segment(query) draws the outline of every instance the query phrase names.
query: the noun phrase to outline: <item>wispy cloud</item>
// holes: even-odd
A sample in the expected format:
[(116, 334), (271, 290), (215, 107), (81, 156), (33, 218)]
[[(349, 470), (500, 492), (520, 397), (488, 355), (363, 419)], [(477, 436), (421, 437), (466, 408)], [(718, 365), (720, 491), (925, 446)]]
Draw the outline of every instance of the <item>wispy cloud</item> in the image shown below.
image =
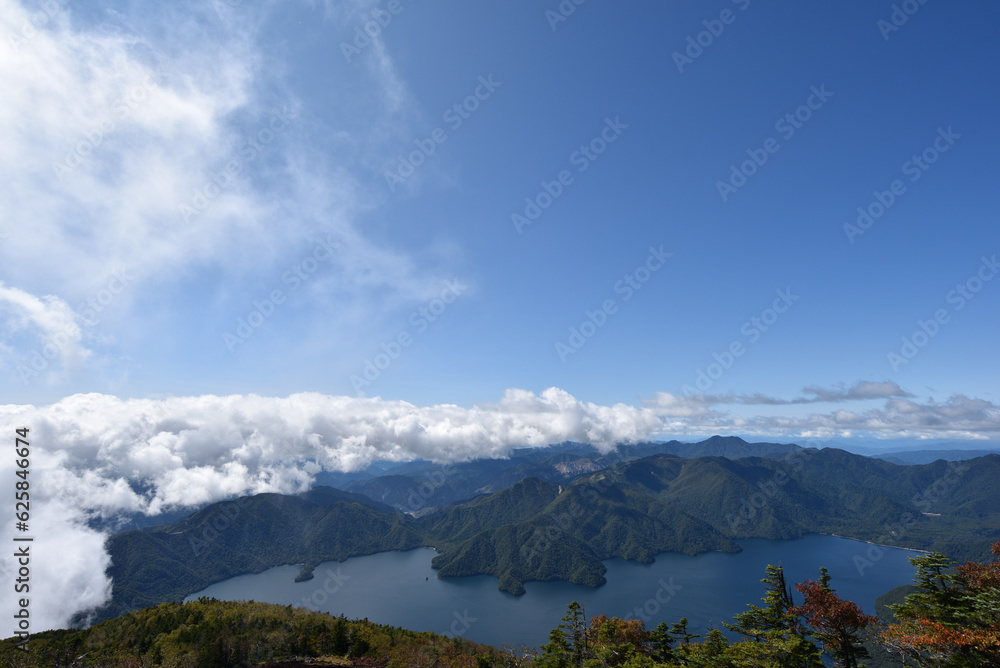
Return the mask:
[(35, 342), (37, 354), (43, 359), (60, 359), (62, 370), (71, 370), (77, 367), (91, 355), (91, 351), (83, 344), (83, 333), (79, 323), (79, 316), (70, 306), (57, 297), (50, 295), (39, 298), (20, 289), (8, 287), (0, 280), (0, 317), (5, 315), (4, 330), (11, 334), (24, 330), (28, 335), (28, 339)]
[[(283, 80), (280, 60), (263, 57), (261, 31), (273, 6), (226, 8), (224, 18), (206, 4), (148, 6), (127, 17), (115, 13), (107, 23), (90, 24), (67, 6), (25, 41), (0, 40), (0, 87), (4, 92), (0, 124), (11, 130), (0, 148), (0, 202), (5, 238), (0, 251), (8, 291), (47, 296), (50, 311), (57, 303), (79, 304), (103, 287), (111, 270), (124, 267), (136, 280), (117, 304), (120, 325), (155, 335), (158, 326), (133, 316), (135, 301), (181, 299), (182, 282), (204, 271), (224, 275), (236, 294), (242, 282), (276, 282), (287, 264), (321, 238), (334, 238), (341, 251), (312, 293), (338, 305), (314, 311), (313, 318), (337, 318), (322, 325), (344, 329), (397, 307), (405, 308), (426, 300), (455, 269), (368, 237), (357, 222), (380, 204), (355, 175), (390, 159), (392, 128), (405, 128), (405, 90), (380, 44), (372, 48), (379, 66), (356, 71), (366, 85), (386, 92), (322, 118), (309, 114)], [(15, 0), (0, 0), (0, 35), (17, 34), (34, 14)], [(319, 150), (309, 138), (330, 137), (342, 150)], [(0, 340), (8, 356), (23, 357), (26, 351), (7, 338)], [(286, 122), (281, 131), (273, 131), (275, 114)], [(347, 89), (358, 81), (332, 82)]]
[(913, 397), (896, 383), (887, 381), (880, 382), (862, 381), (848, 388), (824, 388), (817, 386), (811, 386), (803, 389), (804, 396), (787, 400), (777, 399), (756, 394), (751, 397), (742, 397), (740, 403), (749, 404), (769, 404), (773, 405), (792, 404), (829, 403), (886, 398)]
[[(678, 433), (723, 433), (791, 438), (863, 435), (879, 438), (945, 438), (968, 439), (996, 438), (1000, 432), (1000, 407), (986, 400), (957, 395), (941, 403), (932, 398), (921, 401), (895, 383), (862, 381), (850, 387), (826, 388), (811, 386), (803, 390), (804, 396), (782, 399), (760, 394), (693, 395), (687, 396), (661, 392), (643, 402), (645, 407), (664, 418), (667, 431)], [(739, 406), (787, 406), (824, 403), (835, 404), (861, 401), (883, 402), (881, 406), (857, 411), (838, 409), (801, 416), (749, 415)]]
[(850, 387), (825, 388), (818, 386), (809, 386), (802, 390), (803, 396), (785, 399), (768, 396), (760, 393), (746, 394), (729, 393), (724, 395), (694, 394), (678, 395), (662, 392), (645, 401), (646, 405), (658, 408), (662, 414), (678, 417), (697, 414), (701, 411), (706, 411), (710, 406), (730, 404), (753, 405), (791, 405), (821, 403), (832, 403), (889, 398), (910, 398), (915, 396), (903, 390), (897, 383), (886, 381), (881, 382), (861, 381)]

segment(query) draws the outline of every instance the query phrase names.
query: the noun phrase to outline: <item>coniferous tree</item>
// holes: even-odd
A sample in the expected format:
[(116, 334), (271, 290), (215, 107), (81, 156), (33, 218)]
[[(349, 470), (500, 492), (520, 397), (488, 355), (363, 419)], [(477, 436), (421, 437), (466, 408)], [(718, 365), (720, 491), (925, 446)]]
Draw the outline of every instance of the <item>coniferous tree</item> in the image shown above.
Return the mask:
[(561, 627), (557, 627), (552, 630), (549, 635), (549, 642), (541, 647), (541, 652), (536, 661), (536, 665), (542, 668), (569, 668), (573, 665), (571, 660), (572, 652)]
[(776, 668), (821, 667), (822, 663), (819, 650), (808, 638), (798, 622), (798, 616), (790, 610), (795, 606), (781, 566), (767, 565), (766, 577), (760, 581), (768, 586), (762, 601), (765, 606), (748, 605), (749, 609), (734, 616), (735, 623), (723, 622), (727, 628), (740, 634), (746, 640), (738, 646), (746, 652), (758, 656), (754, 660)]
[(729, 650), (729, 641), (719, 629), (712, 629), (706, 636), (704, 642), (696, 646), (690, 653), (684, 665), (692, 668), (734, 668), (736, 665)]
[[(890, 605), (899, 623), (890, 625), (882, 634), (882, 640), (890, 647), (923, 665), (956, 668), (1000, 665), (1000, 562), (985, 564), (970, 562), (951, 570), (955, 563), (939, 553), (930, 553), (909, 560), (917, 569), (915, 580), (916, 591), (908, 595), (902, 604)], [(1000, 557), (1000, 541), (992, 547), (992, 553)]]
[(573, 600), (567, 607), (567, 614), (561, 618), (563, 622), (562, 626), (572, 653), (573, 666), (582, 666), (584, 660), (587, 656), (587, 633), (585, 613), (582, 605)]
[(650, 632), (651, 650), (652, 657), (658, 662), (668, 664), (673, 664), (677, 662), (672, 647), (674, 640), (668, 629), (666, 622), (660, 622), (654, 630)]
[(542, 654), (539, 658), (539, 665), (556, 667), (571, 666), (575, 668), (583, 665), (584, 660), (587, 656), (587, 631), (583, 608), (576, 600), (567, 605), (567, 613), (562, 618), (562, 623), (550, 632), (549, 643), (542, 647)]

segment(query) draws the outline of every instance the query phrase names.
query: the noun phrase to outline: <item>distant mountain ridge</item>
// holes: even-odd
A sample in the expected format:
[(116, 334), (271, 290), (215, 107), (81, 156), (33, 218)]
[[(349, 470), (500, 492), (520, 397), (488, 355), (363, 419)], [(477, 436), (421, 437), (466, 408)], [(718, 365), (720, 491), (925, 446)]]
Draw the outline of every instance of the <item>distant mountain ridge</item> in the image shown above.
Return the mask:
[[(564, 452), (532, 462), (530, 457), (515, 458), (514, 471), (556, 471), (562, 479), (554, 482), (529, 475), (494, 492), (447, 504), (416, 517), (360, 494), (321, 487), (296, 496), (264, 494), (211, 505), (172, 525), (122, 533), (110, 537), (112, 601), (96, 614), (102, 620), (132, 608), (181, 598), (219, 580), (288, 563), (304, 564), (300, 578), (307, 578), (320, 562), (427, 545), (440, 551), (432, 563), (442, 577), (487, 574), (497, 576), (501, 590), (520, 595), (525, 581), (562, 580), (593, 586), (604, 584), (604, 560), (615, 557), (649, 563), (660, 552), (739, 551), (739, 538), (789, 539), (812, 533), (836, 534), (878, 543), (937, 550), (958, 559), (980, 559), (1000, 534), (1000, 454), (965, 462), (903, 466), (838, 450), (809, 450), (787, 445), (784, 456), (730, 458), (717, 455), (687, 458), (667, 453), (632, 459), (646, 447), (677, 447), (670, 444), (649, 444), (615, 455)], [(413, 490), (417, 503), (428, 502), (440, 488), (468, 489), (478, 473), (502, 480), (510, 471), (480, 463), (471, 468), (453, 467), (454, 480), (435, 476)], [(606, 467), (576, 475), (558, 468), (581, 461)], [(741, 442), (711, 439), (706, 448), (733, 453)], [(776, 455), (782, 448), (757, 448)]]
[(801, 450), (797, 445), (770, 443), (750, 443), (738, 437), (715, 436), (697, 443), (684, 443), (677, 441), (623, 445), (610, 453), (603, 454), (592, 446), (576, 443), (565, 443), (546, 448), (516, 450), (508, 460), (477, 460), (465, 463), (443, 466), (426, 463), (421, 466), (394, 469), (385, 475), (347, 482), (343, 489), (364, 495), (416, 516), (425, 515), (445, 505), (499, 491), (529, 477), (557, 483), (602, 470), (618, 463), (661, 454), (668, 454), (686, 458), (718, 456), (734, 459), (746, 457), (782, 457)]
[(906, 465), (925, 464), (938, 460), (953, 461), (963, 461), (980, 457), (990, 454), (1000, 454), (1000, 449), (994, 450), (931, 450), (903, 451), (874, 455), (872, 457), (898, 464)]

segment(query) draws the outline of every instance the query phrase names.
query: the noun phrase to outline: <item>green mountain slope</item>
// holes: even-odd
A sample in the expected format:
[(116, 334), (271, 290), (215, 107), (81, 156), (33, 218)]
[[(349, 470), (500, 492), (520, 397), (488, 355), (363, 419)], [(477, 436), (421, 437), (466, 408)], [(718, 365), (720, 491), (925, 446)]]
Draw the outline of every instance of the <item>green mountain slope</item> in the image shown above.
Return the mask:
[(883, 544), (940, 551), (957, 560), (983, 560), (1000, 533), (1000, 457), (994, 454), (965, 462), (936, 462), (918, 466), (903, 466), (834, 449), (795, 449), (780, 457), (703, 457), (687, 459), (665, 454), (624, 462), (556, 483), (529, 477), (493, 493), (444, 507), (417, 519), (377, 502), (323, 487), (297, 497), (265, 494), (210, 506), (176, 524), (115, 535), (109, 540), (114, 584), (112, 602), (97, 614), (102, 619), (121, 613), (123, 606), (148, 605), (184, 597), (216, 581), (285, 564), (304, 564), (303, 579), (318, 563), (384, 551), (429, 546), (441, 552), (432, 562), (442, 578), (484, 574), (497, 576), (501, 590), (520, 595), (527, 581), (561, 580), (594, 586), (604, 583), (604, 559), (619, 558), (649, 563), (656, 554), (670, 551), (694, 554), (708, 550), (737, 551), (739, 538), (789, 539), (809, 533), (835, 534)]
[(27, 652), (17, 650), (17, 638), (0, 639), (0, 665), (11, 668), (53, 666), (116, 668), (147, 666), (196, 666), (200, 668), (250, 666), (387, 666), (449, 666), (504, 665), (504, 654), (497, 649), (462, 639), (337, 617), (300, 608), (252, 602), (226, 602), (203, 598), (186, 604), (168, 603), (135, 611), (84, 630), (60, 630), (31, 634)]
[[(447, 508), (427, 520), (427, 528), (440, 538), (442, 553), (432, 561), (442, 577), (490, 573), (500, 579), (500, 589), (515, 594), (524, 593), (523, 582), (559, 579), (594, 586), (604, 583), (604, 559), (618, 558), (650, 563), (658, 553), (673, 551), (693, 554), (708, 550), (738, 551), (738, 546), (709, 524), (666, 505), (650, 495), (618, 483), (598, 485), (594, 480), (585, 480), (565, 488), (529, 478), (509, 489), (463, 507)], [(493, 521), (463, 522), (474, 508)]]
[(521, 449), (509, 459), (480, 460), (444, 466), (417, 463), (412, 466), (398, 466), (389, 474), (348, 482), (343, 489), (361, 494), (416, 516), (423, 516), (446, 505), (469, 499), (474, 496), (497, 492), (529, 477), (556, 483), (561, 483), (602, 470), (620, 463), (661, 454), (667, 454), (687, 458), (714, 456), (736, 459), (746, 457), (783, 457), (801, 450), (797, 445), (769, 443), (749, 443), (737, 437), (714, 436), (698, 443), (682, 443), (677, 441), (624, 445), (610, 453), (602, 454), (591, 446), (578, 443), (566, 443), (546, 448)]
[(109, 573), (113, 580), (112, 603), (98, 613), (98, 619), (110, 618), (125, 601), (131, 607), (151, 605), (164, 601), (177, 600), (212, 583), (243, 573), (257, 573), (276, 566), (292, 563), (305, 564), (301, 578), (311, 577), (311, 569), (320, 562), (397, 549), (411, 549), (423, 544), (420, 534), (414, 530), (413, 520), (394, 511), (383, 511), (358, 503), (334, 501), (327, 494), (322, 505), (300, 497), (271, 494), (263, 494), (231, 502), (210, 505), (175, 525), (117, 534), (109, 539), (108, 548), (112, 562)]

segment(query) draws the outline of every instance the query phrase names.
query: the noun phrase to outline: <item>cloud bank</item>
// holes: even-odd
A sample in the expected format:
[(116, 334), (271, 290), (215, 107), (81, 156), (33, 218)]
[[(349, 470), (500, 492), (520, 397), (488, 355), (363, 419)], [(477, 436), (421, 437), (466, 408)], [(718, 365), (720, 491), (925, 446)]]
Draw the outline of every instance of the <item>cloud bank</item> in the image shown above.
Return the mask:
[[(789, 438), (866, 436), (878, 438), (901, 438), (996, 439), (1000, 433), (1000, 406), (986, 400), (956, 394), (941, 403), (931, 398), (921, 402), (896, 383), (862, 381), (849, 388), (806, 387), (798, 398), (784, 399), (759, 394), (682, 395), (660, 392), (642, 402), (645, 407), (664, 419), (664, 432), (701, 434), (718, 433)], [(883, 404), (860, 410), (837, 409), (803, 415), (748, 415), (745, 408), (723, 410), (723, 407), (762, 406), (792, 406), (824, 403), (879, 402)]]
[[(641, 440), (656, 432), (662, 423), (652, 412), (620, 404), (606, 407), (580, 401), (554, 387), (539, 394), (511, 389), (496, 403), (465, 408), (453, 405), (415, 406), (406, 402), (309, 394), (278, 398), (254, 396), (213, 396), (128, 400), (100, 394), (77, 394), (47, 407), (0, 406), (0, 425), (30, 428), (31, 534), (35, 537), (32, 566), (33, 630), (65, 627), (74, 613), (102, 604), (110, 594), (110, 583), (104, 575), (110, 559), (103, 548), (104, 536), (86, 526), (90, 517), (111, 518), (122, 512), (156, 515), (170, 508), (198, 505), (246, 494), (267, 492), (292, 493), (309, 489), (317, 471), (355, 471), (376, 460), (405, 461), (420, 458), (441, 462), (505, 456), (514, 447), (576, 439), (610, 449), (614, 443)], [(0, 460), (0, 478), (14, 480), (13, 457)], [(11, 560), (3, 559), (4, 581), (12, 581)], [(4, 520), (4, 536), (16, 534), (12, 518)]]
[[(34, 566), (35, 628), (64, 627), (74, 613), (106, 601), (110, 584), (104, 575), (109, 558), (102, 548), (104, 536), (86, 526), (90, 517), (112, 518), (121, 513), (159, 514), (165, 511), (254, 493), (293, 493), (308, 489), (319, 471), (356, 471), (375, 461), (429, 460), (442, 463), (507, 456), (512, 449), (575, 440), (593, 444), (606, 452), (619, 444), (687, 434), (719, 433), (776, 437), (835, 436), (863, 432), (880, 436), (995, 437), (1000, 433), (1000, 407), (986, 401), (957, 395), (942, 403), (913, 401), (903, 389), (890, 384), (861, 383), (848, 390), (816, 390), (811, 394), (841, 401), (888, 397), (882, 407), (856, 412), (840, 409), (807, 417), (733, 416), (717, 410), (722, 403), (742, 403), (739, 398), (682, 397), (661, 393), (641, 409), (627, 404), (601, 405), (582, 401), (556, 387), (539, 393), (509, 388), (499, 401), (465, 407), (449, 404), (419, 406), (403, 401), (304, 393), (282, 398), (248, 395), (129, 399), (100, 394), (78, 394), (46, 406), (0, 405), (0, 425), (31, 428), (31, 534), (36, 536)], [(13, 457), (0, 460), (0, 479), (14, 479)], [(4, 521), (5, 536), (15, 534), (12, 517)], [(10, 560), (3, 561), (4, 577), (10, 577)]]

